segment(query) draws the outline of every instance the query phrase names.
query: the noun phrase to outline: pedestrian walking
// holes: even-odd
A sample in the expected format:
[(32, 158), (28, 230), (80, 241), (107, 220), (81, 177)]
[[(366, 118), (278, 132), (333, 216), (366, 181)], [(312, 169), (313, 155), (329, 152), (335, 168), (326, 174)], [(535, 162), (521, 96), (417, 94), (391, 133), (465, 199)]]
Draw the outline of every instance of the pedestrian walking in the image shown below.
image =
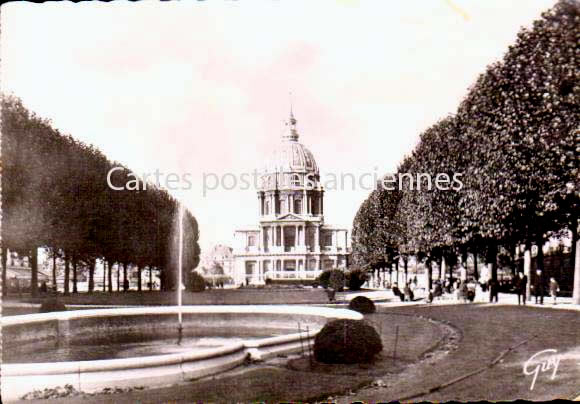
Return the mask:
[(519, 272), (518, 274), (518, 278), (516, 280), (516, 290), (518, 297), (518, 305), (522, 304), (525, 305), (526, 303), (526, 292), (528, 279), (526, 275), (525, 276), (523, 272)]
[(558, 282), (556, 281), (554, 277), (551, 277), (549, 287), (551, 297), (552, 295), (553, 301), (554, 306), (556, 303), (557, 298), (557, 294), (560, 290)]
[(492, 278), (488, 281), (489, 293), (489, 301), (490, 303), (494, 302), (497, 303), (498, 301), (499, 285), (498, 281)]
[(538, 300), (543, 306), (543, 300), (545, 292), (545, 284), (543, 275), (543, 271), (541, 269), (537, 269), (536, 274), (533, 285), (532, 284), (533, 291), (535, 298), (535, 303), (538, 304)]

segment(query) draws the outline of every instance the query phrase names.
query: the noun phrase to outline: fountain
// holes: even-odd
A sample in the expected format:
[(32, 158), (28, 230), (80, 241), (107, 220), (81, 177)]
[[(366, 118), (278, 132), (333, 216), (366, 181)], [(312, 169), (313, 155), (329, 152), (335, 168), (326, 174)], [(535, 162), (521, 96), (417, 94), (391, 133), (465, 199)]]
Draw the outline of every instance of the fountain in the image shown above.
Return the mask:
[[(223, 345), (198, 350), (183, 346), (177, 352), (152, 355), (145, 352), (145, 356), (117, 357), (93, 360), (90, 356), (79, 360), (24, 363), (17, 356), (1, 363), (2, 385), (2, 396), (5, 402), (17, 399), (34, 389), (52, 388), (69, 384), (79, 391), (96, 392), (105, 388), (168, 385), (216, 374), (233, 368), (241, 364), (248, 356), (263, 359), (299, 351), (312, 342), (317, 333), (327, 321), (339, 318), (362, 319), (362, 314), (344, 309), (290, 305), (233, 306), (173, 306), (80, 310), (2, 317), (4, 352), (28, 349), (28, 358), (34, 357), (33, 352), (49, 349), (60, 349), (67, 344), (74, 346), (85, 345), (89, 347), (100, 339), (114, 340), (126, 335), (138, 335), (147, 338), (159, 338), (160, 334), (168, 335), (174, 327), (176, 314), (182, 313), (182, 326), (184, 337), (193, 331), (206, 330), (205, 335), (218, 335), (225, 330), (238, 337), (230, 341), (220, 340)], [(310, 332), (296, 332), (299, 321), (303, 329), (309, 327)], [(265, 330), (275, 331), (268, 335)]]
[[(178, 267), (177, 306), (167, 306), (80, 310), (2, 317), (4, 353), (8, 353), (0, 366), (2, 397), (5, 402), (16, 400), (33, 390), (60, 387), (70, 383), (76, 390), (89, 393), (101, 391), (106, 388), (168, 385), (212, 375), (234, 368), (249, 358), (264, 359), (305, 349), (327, 321), (340, 318), (362, 319), (362, 314), (344, 309), (290, 305), (196, 306), (183, 306), (182, 295), (183, 249), (183, 208), (180, 203), (178, 217)], [(178, 321), (178, 344), (171, 343), (175, 335), (175, 313)], [(207, 339), (200, 344), (192, 344), (192, 337)], [(309, 332), (301, 332), (295, 327), (298, 322)], [(146, 347), (138, 344), (143, 341), (151, 342)]]
[(183, 205), (179, 202), (179, 212), (178, 217), (179, 223), (178, 227), (179, 231), (178, 246), (178, 262), (177, 295), (178, 317), (178, 345), (181, 344), (183, 331), (182, 299), (182, 292), (183, 250)]

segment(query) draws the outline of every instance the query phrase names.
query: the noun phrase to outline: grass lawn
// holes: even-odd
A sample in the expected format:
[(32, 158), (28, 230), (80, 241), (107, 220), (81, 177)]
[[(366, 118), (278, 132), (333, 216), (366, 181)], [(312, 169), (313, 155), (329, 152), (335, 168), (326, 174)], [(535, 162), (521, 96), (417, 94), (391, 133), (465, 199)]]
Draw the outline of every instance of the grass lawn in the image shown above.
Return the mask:
[[(325, 291), (321, 288), (309, 289), (292, 289), (284, 288), (278, 289), (270, 288), (258, 289), (248, 288), (244, 289), (213, 289), (197, 293), (183, 292), (183, 305), (234, 305), (257, 304), (299, 304), (328, 303), (328, 298)], [(141, 292), (131, 291), (125, 293), (121, 292), (106, 293), (102, 292), (71, 294), (67, 296), (59, 295), (59, 300), (68, 305), (174, 305), (178, 302), (176, 292), (145, 291)], [(49, 296), (37, 297), (10, 298), (9, 301), (20, 301), (28, 303), (40, 303)]]
[[(416, 394), (412, 401), (445, 401), (449, 400), (468, 401), (487, 400), (492, 401), (522, 399), (538, 401), (577, 397), (580, 393), (580, 312), (570, 310), (555, 310), (533, 307), (479, 305), (469, 304), (441, 306), (388, 308), (389, 313), (419, 314), (452, 323), (461, 333), (461, 339), (456, 350), (452, 350), (440, 360), (411, 366), (395, 377), (386, 389), (364, 389), (358, 392), (356, 399), (369, 402), (401, 399)], [(530, 390), (532, 376), (523, 375), (523, 365), (533, 354), (546, 349), (555, 349), (563, 355), (556, 377), (551, 381), (549, 372), (539, 374), (534, 390)], [(527, 340), (527, 342), (505, 355), (502, 361), (478, 374), (438, 391), (420, 394), (426, 390), (486, 366), (505, 350)], [(340, 402), (351, 402), (347, 397)]]
[[(70, 397), (56, 400), (44, 400), (37, 403), (101, 403), (131, 402), (148, 403), (171, 402), (250, 402), (311, 401), (333, 396), (340, 402), (349, 403), (354, 401), (375, 402), (396, 400), (412, 396), (413, 401), (440, 401), (513, 400), (519, 398), (538, 401), (574, 397), (580, 395), (580, 333), (580, 316), (577, 311), (545, 309), (534, 307), (500, 306), (472, 304), (438, 306), (408, 306), (379, 309), (379, 313), (366, 317), (381, 333), (384, 349), (378, 361), (371, 365), (328, 366), (319, 364), (310, 370), (306, 360), (290, 360), (286, 367), (267, 367), (238, 370), (215, 378), (196, 381), (175, 386), (107, 395)], [(523, 375), (522, 364), (534, 354), (545, 349), (555, 349), (563, 355), (555, 380), (551, 380), (547, 373), (539, 374), (534, 390), (530, 390), (531, 376)], [(482, 368), (482, 372), (437, 391), (427, 392), (431, 388)], [(508, 348), (524, 343), (508, 353), (494, 366), (487, 366)], [(398, 328), (397, 361), (392, 359), (397, 324)], [(369, 383), (379, 378), (386, 383), (386, 387), (370, 387)], [(433, 322), (416, 316), (422, 316), (437, 320)]]
[[(50, 400), (28, 401), (32, 403), (76, 403), (80, 404), (130, 402), (146, 403), (175, 402), (257, 402), (310, 401), (318, 399), (325, 399), (330, 395), (346, 394), (369, 384), (378, 377), (402, 371), (408, 363), (415, 361), (426, 351), (432, 349), (444, 335), (444, 330), (439, 326), (422, 319), (397, 315), (389, 316), (375, 314), (367, 316), (367, 320), (373, 324), (382, 335), (382, 341), (385, 348), (376, 363), (356, 365), (328, 365), (318, 364), (311, 370), (307, 359), (292, 360), (287, 366), (274, 367), (240, 368), (225, 375), (164, 388), (158, 388), (107, 395), (90, 396), (86, 395)], [(399, 325), (399, 345), (396, 362), (392, 358), (392, 350), (395, 338), (394, 325)]]
[(277, 368), (263, 368), (250, 371), (239, 376), (210, 379), (175, 386), (106, 395), (87, 396), (87, 395), (49, 400), (37, 400), (25, 401), (31, 404), (68, 403), (94, 404), (101, 403), (176, 403), (207, 402), (225, 403), (238, 402), (262, 402), (275, 403), (287, 400), (290, 396), (296, 401), (302, 401), (313, 398), (327, 398), (318, 396), (324, 392), (330, 392), (343, 393), (349, 391), (345, 386), (361, 386), (370, 382), (370, 379), (360, 376), (322, 375), (316, 375), (316, 383), (312, 383), (312, 373), (295, 371)]

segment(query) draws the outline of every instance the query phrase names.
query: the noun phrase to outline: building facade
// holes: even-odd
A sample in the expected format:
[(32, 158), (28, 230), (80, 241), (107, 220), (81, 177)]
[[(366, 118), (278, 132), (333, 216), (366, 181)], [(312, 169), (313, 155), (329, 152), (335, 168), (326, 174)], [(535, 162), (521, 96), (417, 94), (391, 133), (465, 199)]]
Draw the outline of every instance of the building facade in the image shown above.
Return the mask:
[(350, 250), (348, 230), (331, 226), (324, 222), (324, 190), (320, 181), (319, 169), (312, 154), (305, 146), (298, 142), (299, 137), (296, 127), (296, 121), (292, 113), (280, 143), (261, 175), (260, 187), (257, 193), (257, 202), (259, 218), (258, 225), (235, 231), (234, 260), (235, 283), (240, 284), (263, 284), (268, 279), (315, 279), (324, 269), (347, 268)]
[(235, 272), (233, 252), (233, 248), (222, 244), (217, 244), (208, 251), (202, 254), (199, 265), (195, 270), (207, 280), (220, 280), (227, 283), (232, 283), (235, 277)]

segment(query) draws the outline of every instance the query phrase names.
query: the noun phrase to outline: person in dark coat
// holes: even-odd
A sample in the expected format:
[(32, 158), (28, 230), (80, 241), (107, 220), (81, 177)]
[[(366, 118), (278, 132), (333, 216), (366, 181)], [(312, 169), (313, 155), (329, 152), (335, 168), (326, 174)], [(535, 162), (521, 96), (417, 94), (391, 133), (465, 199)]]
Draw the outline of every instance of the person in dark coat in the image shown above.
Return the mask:
[(392, 289), (392, 291), (394, 295), (399, 297), (401, 302), (405, 300), (405, 296), (400, 290), (397, 283), (394, 283)]
[(411, 282), (407, 282), (404, 288), (405, 301), (413, 301), (414, 299), (414, 295), (411, 289)]
[(534, 281), (533, 288), (535, 299), (535, 303), (538, 304), (538, 299), (543, 306), (543, 299), (545, 292), (545, 283), (542, 271), (543, 270), (539, 269), (536, 271), (536, 275)]
[(48, 289), (46, 281), (43, 281), (41, 284), (40, 288), (39, 288), (41, 293), (47, 293)]
[(442, 288), (440, 282), (436, 282), (434, 287), (433, 290), (433, 298), (441, 297), (443, 293), (442, 290)]
[[(515, 286), (516, 286), (516, 292), (518, 296), (518, 305), (522, 304), (525, 305), (526, 303), (526, 292), (528, 279), (526, 275), (525, 276), (523, 272), (519, 272), (518, 275)], [(521, 298), (521, 302), (520, 304), (520, 300)]]
[(493, 278), (488, 281), (489, 293), (489, 302), (491, 303), (495, 301), (497, 303), (498, 301), (499, 285), (498, 281)]

